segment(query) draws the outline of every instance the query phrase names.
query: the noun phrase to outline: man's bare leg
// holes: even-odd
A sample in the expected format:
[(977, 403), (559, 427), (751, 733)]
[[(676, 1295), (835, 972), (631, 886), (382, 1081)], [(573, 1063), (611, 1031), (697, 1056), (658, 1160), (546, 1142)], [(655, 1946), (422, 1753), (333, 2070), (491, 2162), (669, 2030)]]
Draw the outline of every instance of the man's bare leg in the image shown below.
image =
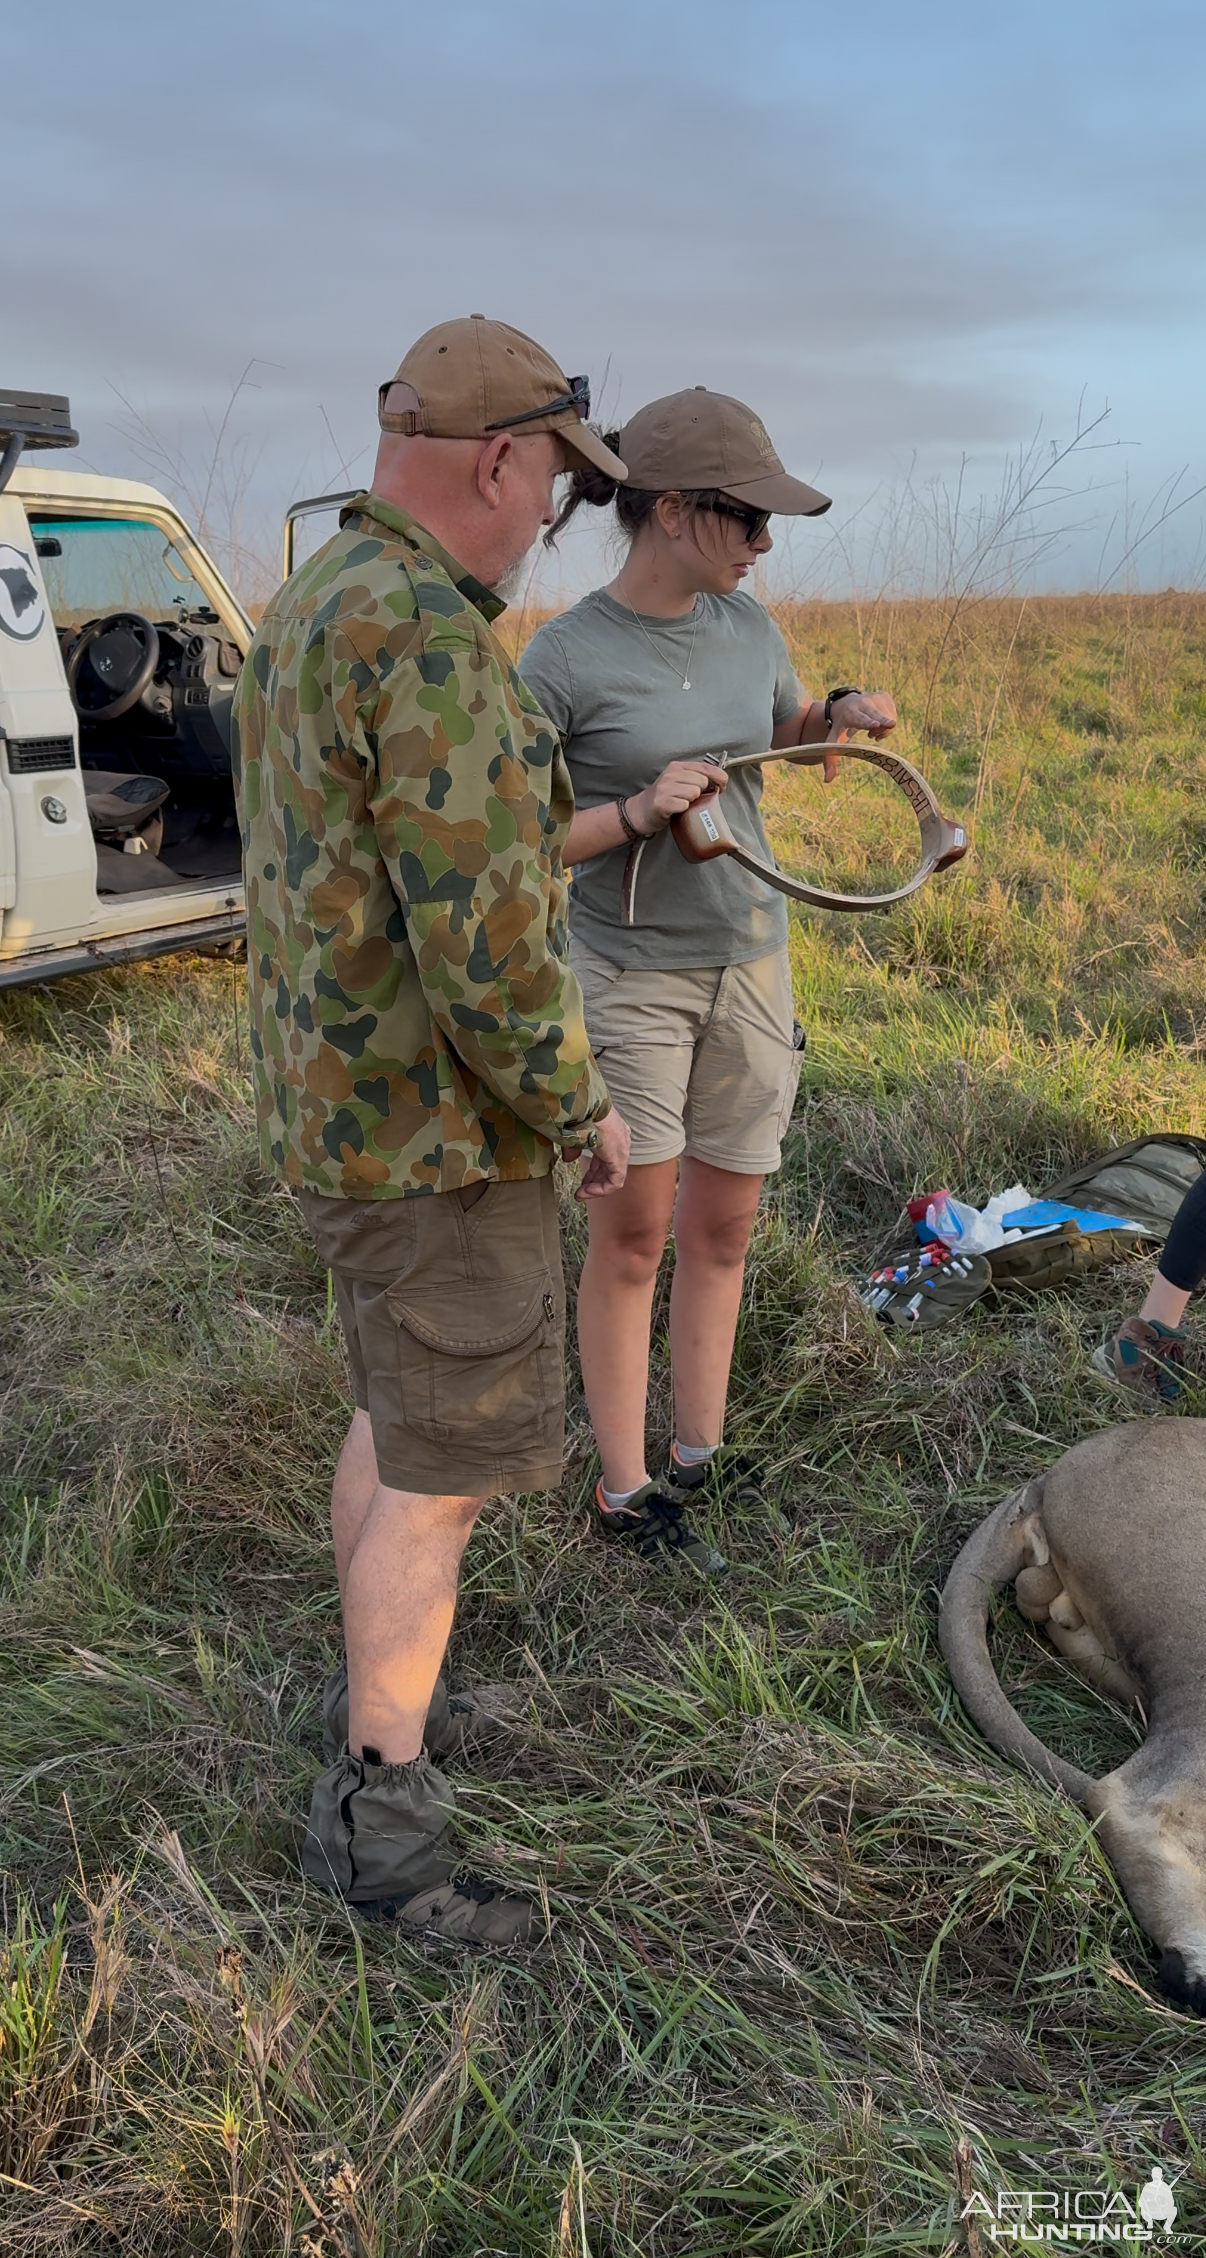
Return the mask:
[(347, 1569), (378, 1484), (377, 1462), (368, 1411), (356, 1408), (337, 1465), (331, 1493), (331, 1520), (338, 1582), (342, 1601), (346, 1588)]
[(381, 1485), (372, 1454), (372, 1485), (365, 1495), (363, 1433), (357, 1434), (357, 1421), (368, 1431), (368, 1415), (358, 1412), (341, 1456), (333, 1496), (349, 1685), (349, 1750), (358, 1755), (369, 1745), (385, 1763), (406, 1763), (421, 1754), (427, 1711), (451, 1630), (462, 1555), (485, 1498), (423, 1495)]

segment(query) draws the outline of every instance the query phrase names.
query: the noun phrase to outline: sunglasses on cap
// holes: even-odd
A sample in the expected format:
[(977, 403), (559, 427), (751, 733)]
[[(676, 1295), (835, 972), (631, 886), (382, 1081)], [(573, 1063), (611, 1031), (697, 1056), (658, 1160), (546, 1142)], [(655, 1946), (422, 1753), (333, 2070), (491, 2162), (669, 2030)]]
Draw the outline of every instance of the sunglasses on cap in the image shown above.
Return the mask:
[(586, 374), (568, 378), (569, 391), (542, 405), (509, 417), (497, 419), (485, 427), (487, 431), (500, 430), (572, 409), (580, 421), (587, 421), (590, 411), (590, 379)]
[(752, 545), (765, 531), (773, 512), (719, 499), (715, 499), (706, 505), (709, 513), (731, 518), (743, 525), (748, 545)]

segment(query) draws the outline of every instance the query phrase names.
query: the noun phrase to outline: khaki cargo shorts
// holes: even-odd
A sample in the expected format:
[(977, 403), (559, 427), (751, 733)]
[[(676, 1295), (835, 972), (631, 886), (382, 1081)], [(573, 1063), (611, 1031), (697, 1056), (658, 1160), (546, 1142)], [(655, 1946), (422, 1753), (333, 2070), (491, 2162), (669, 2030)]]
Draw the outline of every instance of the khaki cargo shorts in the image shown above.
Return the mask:
[(478, 1183), (450, 1192), (370, 1202), (301, 1192), (301, 1207), (320, 1258), (329, 1267), (347, 1343), (355, 1402), (370, 1418), (380, 1480), (386, 1485), (425, 1494), (477, 1496), (557, 1486), (563, 1469), (565, 1308), (556, 1194), (552, 1175), (524, 1181)]
[(686, 1154), (735, 1173), (764, 1174), (777, 1168), (799, 1081), (804, 1033), (795, 1026), (787, 950), (728, 967), (667, 970), (619, 966), (571, 936), (570, 961), (582, 987), (588, 1035), (613, 1103), (632, 1131), (630, 1165), (647, 1165)]

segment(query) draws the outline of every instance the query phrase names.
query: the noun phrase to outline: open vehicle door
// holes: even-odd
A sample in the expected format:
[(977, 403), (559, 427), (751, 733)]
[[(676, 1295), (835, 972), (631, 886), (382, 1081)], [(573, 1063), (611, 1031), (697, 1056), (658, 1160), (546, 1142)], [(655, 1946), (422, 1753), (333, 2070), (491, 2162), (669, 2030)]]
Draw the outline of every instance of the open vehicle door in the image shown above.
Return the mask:
[(0, 986), (42, 981), (103, 963), (238, 941), (245, 925), (240, 846), (231, 769), (231, 719), (235, 684), (253, 629), (212, 560), (166, 497), (147, 484), (20, 463), (21, 455), (77, 445), (65, 397), (0, 390)]

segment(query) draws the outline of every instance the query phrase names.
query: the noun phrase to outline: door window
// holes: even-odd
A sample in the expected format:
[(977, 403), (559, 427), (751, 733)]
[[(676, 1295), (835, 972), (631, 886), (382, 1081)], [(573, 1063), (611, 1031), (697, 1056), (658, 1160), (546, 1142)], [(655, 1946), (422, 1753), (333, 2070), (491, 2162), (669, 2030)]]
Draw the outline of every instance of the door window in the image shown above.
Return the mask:
[(177, 617), (212, 622), (216, 617), (183, 556), (160, 528), (142, 519), (37, 518), (30, 521), (54, 618), (59, 628), (73, 628), (118, 611), (136, 611), (156, 622)]

